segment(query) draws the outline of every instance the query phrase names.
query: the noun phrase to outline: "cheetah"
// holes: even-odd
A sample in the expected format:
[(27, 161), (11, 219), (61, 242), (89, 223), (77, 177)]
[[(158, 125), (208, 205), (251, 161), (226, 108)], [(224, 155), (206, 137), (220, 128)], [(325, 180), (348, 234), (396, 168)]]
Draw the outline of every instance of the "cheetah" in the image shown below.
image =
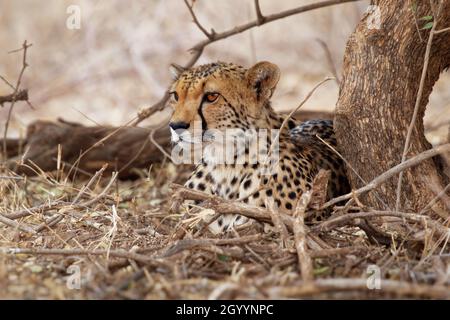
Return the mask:
[[(317, 136), (336, 148), (332, 120), (312, 120), (301, 123), (293, 118), (287, 120), (286, 125), (282, 126), (284, 118), (273, 110), (270, 101), (280, 77), (280, 69), (274, 64), (264, 61), (256, 64), (248, 69), (232, 63), (216, 62), (188, 69), (175, 65), (171, 66), (174, 81), (170, 89), (169, 105), (174, 109), (169, 125), (172, 135), (172, 141), (177, 144), (197, 145), (203, 141), (201, 148), (203, 152), (195, 169), (185, 184), (186, 187), (217, 195), (228, 200), (238, 200), (251, 205), (266, 207), (268, 203), (273, 203), (279, 212), (292, 214), (298, 200), (305, 191), (311, 189), (314, 177), (321, 168), (331, 171), (327, 197), (329, 198), (348, 192), (349, 186), (342, 160), (327, 146)], [(211, 161), (215, 157), (210, 148), (218, 143), (206, 133), (212, 130), (217, 132), (234, 131), (232, 137), (250, 135), (250, 139), (241, 152), (237, 151), (230, 162)], [(278, 136), (271, 135), (258, 151), (269, 155), (273, 143), (277, 137), (277, 156), (276, 165), (265, 171), (260, 169), (267, 168), (267, 157), (265, 160), (250, 154), (249, 147), (259, 143), (252, 137), (262, 130), (279, 130)], [(208, 226), (215, 234), (229, 231), (234, 226), (244, 223), (249, 220), (239, 215), (222, 215)], [(327, 213), (322, 212), (312, 218), (319, 222)], [(236, 161), (238, 157), (243, 161)]]

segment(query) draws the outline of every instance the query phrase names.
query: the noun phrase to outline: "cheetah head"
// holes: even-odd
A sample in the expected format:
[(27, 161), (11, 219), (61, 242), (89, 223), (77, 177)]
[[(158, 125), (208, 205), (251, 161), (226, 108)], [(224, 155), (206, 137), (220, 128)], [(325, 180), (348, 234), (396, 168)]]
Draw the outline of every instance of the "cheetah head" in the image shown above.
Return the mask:
[(171, 70), (174, 77), (174, 81), (170, 89), (170, 98), (169, 103), (174, 111), (169, 124), (172, 134), (172, 140), (177, 143), (182, 142), (195, 143), (200, 141), (205, 142), (205, 132), (212, 130), (247, 129), (251, 127), (258, 127), (258, 121), (263, 122), (264, 108), (270, 105), (269, 101), (279, 80), (280, 74), (279, 68), (274, 64), (267, 62), (260, 62), (248, 69), (231, 63), (218, 62), (199, 66), (191, 69), (184, 69), (173, 64)]

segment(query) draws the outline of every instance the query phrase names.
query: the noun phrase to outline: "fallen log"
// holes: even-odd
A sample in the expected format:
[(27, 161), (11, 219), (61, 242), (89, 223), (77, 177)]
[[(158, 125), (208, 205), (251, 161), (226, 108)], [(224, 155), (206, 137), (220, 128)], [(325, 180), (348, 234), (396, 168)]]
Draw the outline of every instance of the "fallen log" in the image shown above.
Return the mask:
[[(24, 139), (19, 139), (7, 138), (6, 141), (7, 158), (11, 158), (20, 155), (23, 151), (26, 144), (26, 140)], [(0, 145), (3, 146), (3, 139), (0, 139)], [(1, 150), (0, 153), (1, 154), (3, 150)]]
[[(64, 165), (65, 169), (70, 170), (72, 166), (79, 172), (91, 174), (101, 169), (104, 165), (108, 164), (107, 171), (119, 171), (119, 179), (138, 177), (134, 168), (147, 168), (154, 163), (159, 163), (166, 157), (159, 148), (164, 148), (170, 155), (170, 133), (167, 126), (157, 129), (127, 126), (123, 127), (96, 126), (90, 127), (60, 119), (58, 122), (38, 121), (31, 123), (27, 128), (26, 139), (7, 139), (7, 166), (16, 173), (33, 176), (40, 171), (48, 172), (57, 170), (58, 163)], [(325, 112), (305, 111), (295, 115), (298, 120), (305, 121), (311, 119), (331, 119), (334, 114)], [(149, 138), (153, 131), (153, 138)]]
[[(73, 165), (78, 171), (92, 173), (100, 169), (108, 163), (107, 171), (119, 171), (120, 178), (130, 178), (136, 176), (132, 168), (147, 168), (153, 163), (161, 162), (164, 156), (150, 138), (153, 130), (148, 128), (134, 127), (89, 127), (78, 124), (61, 121), (57, 122), (37, 121), (28, 126), (27, 131), (26, 144), (23, 148), (25, 154), (8, 160), (8, 167), (19, 174), (36, 175), (36, 166), (45, 172), (56, 170), (58, 162), (63, 164), (68, 171)], [(170, 134), (166, 127), (154, 130), (153, 140), (163, 148), (169, 151), (170, 141)], [(9, 139), (9, 145), (13, 147), (12, 139)], [(8, 150), (8, 155), (12, 154)]]

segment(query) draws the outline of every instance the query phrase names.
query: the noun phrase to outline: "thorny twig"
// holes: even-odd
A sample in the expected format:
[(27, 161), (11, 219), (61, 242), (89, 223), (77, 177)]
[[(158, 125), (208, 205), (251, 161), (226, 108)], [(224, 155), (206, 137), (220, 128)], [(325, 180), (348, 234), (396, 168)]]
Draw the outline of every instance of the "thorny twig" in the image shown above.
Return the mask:
[[(18, 97), (20, 86), (24, 72), (28, 65), (26, 58), (27, 58), (27, 50), (33, 44), (28, 44), (26, 40), (25, 40), (20, 50), (23, 50), (22, 67), (18, 78), (12, 95), (13, 99), (12, 99), (10, 107), (8, 111), (7, 119), (5, 123), (3, 138), (3, 152), (5, 159), (7, 156), (7, 143), (6, 145), (7, 134), (12, 113), (16, 100)], [(2, 78), (7, 84), (11, 86), (11, 84), (2, 77)], [(32, 104), (28, 103), (30, 106)], [(25, 100), (28, 101), (28, 99)]]

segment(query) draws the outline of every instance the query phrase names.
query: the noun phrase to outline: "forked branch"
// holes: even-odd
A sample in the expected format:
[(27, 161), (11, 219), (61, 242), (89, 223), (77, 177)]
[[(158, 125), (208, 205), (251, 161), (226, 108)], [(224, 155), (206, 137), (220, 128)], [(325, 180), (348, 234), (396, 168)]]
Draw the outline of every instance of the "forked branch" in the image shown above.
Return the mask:
[[(255, 7), (257, 19), (241, 25), (232, 28), (223, 32), (218, 33), (214, 32), (207, 32), (205, 28), (200, 24), (187, 0), (184, 0), (194, 20), (194, 22), (207, 37), (207, 39), (201, 41), (192, 47), (190, 50), (193, 54), (190, 60), (184, 66), (184, 68), (191, 68), (197, 61), (203, 52), (204, 48), (210, 44), (235, 35), (256, 27), (281, 19), (298, 14), (321, 8), (344, 3), (360, 1), (361, 0), (327, 0), (302, 6), (267, 16), (263, 16), (260, 9), (258, 1), (255, 1)], [(160, 100), (151, 106), (140, 111), (137, 120), (132, 124), (135, 126), (155, 113), (164, 109), (169, 97), (167, 91)]]

